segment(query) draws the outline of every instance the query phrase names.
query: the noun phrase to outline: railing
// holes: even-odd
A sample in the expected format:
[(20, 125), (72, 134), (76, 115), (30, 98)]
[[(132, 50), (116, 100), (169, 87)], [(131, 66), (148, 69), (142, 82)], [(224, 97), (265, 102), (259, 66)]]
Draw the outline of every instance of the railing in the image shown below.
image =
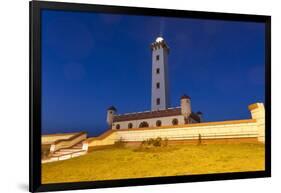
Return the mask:
[(79, 133), (77, 132), (75, 133), (64, 133), (54, 134), (50, 134), (42, 135), (42, 141), (41, 139), (42, 144), (51, 144), (58, 140), (64, 139), (68, 139), (73, 136)]
[(86, 132), (83, 132), (79, 133), (67, 139), (63, 139), (55, 141), (51, 146), (50, 149), (50, 153), (52, 153), (60, 149), (67, 148), (71, 147), (84, 140), (87, 138), (87, 134)]

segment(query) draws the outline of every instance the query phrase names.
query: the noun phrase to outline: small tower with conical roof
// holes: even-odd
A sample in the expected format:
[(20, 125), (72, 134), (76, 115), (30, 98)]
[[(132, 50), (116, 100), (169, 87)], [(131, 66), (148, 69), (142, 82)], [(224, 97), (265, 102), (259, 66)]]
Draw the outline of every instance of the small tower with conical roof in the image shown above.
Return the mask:
[(181, 98), (181, 114), (184, 115), (185, 119), (186, 119), (190, 116), (192, 112), (191, 107), (191, 98), (189, 96), (185, 95), (184, 94)]
[(107, 110), (107, 122), (110, 127), (111, 127), (113, 122), (114, 116), (117, 111), (117, 110), (114, 106), (110, 106)]
[(168, 68), (168, 60), (169, 48), (167, 44), (163, 38), (162, 37), (158, 37), (151, 45), (152, 53), (152, 85), (151, 106), (151, 110), (154, 111), (167, 109), (170, 105), (169, 92)]

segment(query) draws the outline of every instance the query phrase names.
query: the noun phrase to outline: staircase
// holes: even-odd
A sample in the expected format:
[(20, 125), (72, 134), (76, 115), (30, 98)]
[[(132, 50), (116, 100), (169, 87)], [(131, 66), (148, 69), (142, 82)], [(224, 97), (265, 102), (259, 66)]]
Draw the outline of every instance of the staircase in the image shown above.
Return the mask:
[(51, 159), (54, 160), (64, 160), (83, 155), (87, 153), (86, 151), (82, 149), (83, 144), (82, 143), (84, 142), (81, 142), (69, 148), (64, 148), (54, 152), (51, 156)]
[[(60, 145), (59, 147), (55, 147), (52, 149), (56, 149), (54, 151), (50, 151), (48, 158), (42, 160), (42, 163), (54, 162), (55, 161), (65, 160), (84, 155), (87, 153), (87, 149), (83, 149), (83, 143), (85, 142), (86, 138), (85, 136), (81, 136), (84, 134), (83, 133), (79, 134), (78, 134), (70, 138), (65, 140), (59, 140), (52, 144), (56, 145)], [(72, 146), (70, 145), (66, 145), (68, 144), (72, 144)]]

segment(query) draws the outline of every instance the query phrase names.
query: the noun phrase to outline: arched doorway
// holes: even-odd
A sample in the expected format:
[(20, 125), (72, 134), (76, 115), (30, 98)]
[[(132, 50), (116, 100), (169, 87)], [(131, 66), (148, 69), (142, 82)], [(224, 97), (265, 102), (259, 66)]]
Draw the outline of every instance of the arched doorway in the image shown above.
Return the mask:
[(139, 126), (139, 128), (144, 128), (149, 127), (149, 124), (148, 123), (144, 121), (145, 122), (141, 122)]
[(159, 127), (162, 125), (162, 122), (159, 120), (156, 121), (156, 126)]

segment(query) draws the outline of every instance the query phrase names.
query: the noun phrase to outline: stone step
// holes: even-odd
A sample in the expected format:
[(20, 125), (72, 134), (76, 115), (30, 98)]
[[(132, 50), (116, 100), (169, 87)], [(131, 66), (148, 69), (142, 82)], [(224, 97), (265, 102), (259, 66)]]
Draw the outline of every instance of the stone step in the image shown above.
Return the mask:
[(68, 148), (66, 149), (61, 149), (55, 152), (72, 152), (81, 151), (82, 149), (83, 148), (79, 148), (73, 149)]
[(54, 155), (58, 155), (71, 154), (82, 151), (82, 150), (78, 151), (70, 151), (56, 152), (52, 154)]
[(84, 155), (88, 152), (82, 149), (84, 143), (80, 142), (79, 143), (69, 148), (60, 149), (60, 150), (54, 152), (49, 159), (41, 161), (43, 162), (41, 163), (45, 163), (57, 161), (70, 159), (76, 157), (83, 155)]
[(86, 154), (86, 151), (77, 151), (75, 152), (69, 152), (71, 153), (62, 152), (64, 153), (60, 152), (55, 152), (51, 157), (51, 158), (62, 157), (62, 159), (66, 158), (67, 157), (71, 157), (69, 158), (74, 157), (75, 157)]

